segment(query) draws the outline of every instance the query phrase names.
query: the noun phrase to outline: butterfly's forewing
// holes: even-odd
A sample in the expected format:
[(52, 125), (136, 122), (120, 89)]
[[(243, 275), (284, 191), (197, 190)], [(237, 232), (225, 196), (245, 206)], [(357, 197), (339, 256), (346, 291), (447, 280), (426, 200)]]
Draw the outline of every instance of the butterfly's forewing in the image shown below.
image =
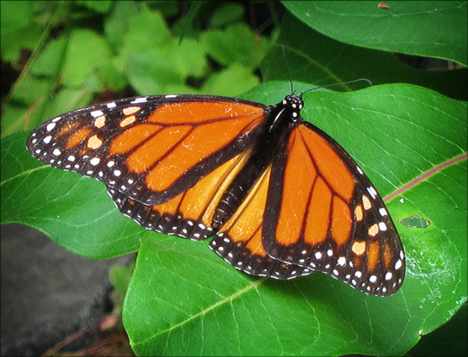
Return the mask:
[(396, 292), (403, 282), (405, 269), (404, 254), (400, 239), (382, 199), (367, 177), (353, 160), (332, 138), (309, 123), (302, 122), (291, 131), (288, 142), (281, 155), (277, 156), (273, 164), (264, 221), (263, 245), (266, 252), (275, 259), (303, 266), (313, 270), (324, 271), (360, 290), (375, 295), (390, 295)]
[(203, 177), (224, 163), (247, 149), (255, 139), (264, 121), (264, 105), (222, 97), (185, 95), (181, 96), (155, 96), (132, 98), (97, 105), (73, 111), (45, 122), (33, 131), (28, 138), (27, 146), (32, 155), (52, 166), (77, 172), (85, 176), (93, 177), (133, 199), (149, 205), (158, 205), (171, 199), (190, 188)]

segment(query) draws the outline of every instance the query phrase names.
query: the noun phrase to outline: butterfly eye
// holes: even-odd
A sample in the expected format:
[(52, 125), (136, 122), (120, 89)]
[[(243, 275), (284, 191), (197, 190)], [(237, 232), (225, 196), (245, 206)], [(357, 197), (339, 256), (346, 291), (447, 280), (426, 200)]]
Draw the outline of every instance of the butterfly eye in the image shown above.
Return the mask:
[(193, 240), (201, 240), (213, 237), (209, 247), (236, 269), (252, 275), (283, 279), (290, 279), (311, 274), (316, 271), (324, 272), (368, 294), (386, 296), (395, 293), (403, 284), (405, 269), (405, 255), (397, 231), (380, 195), (364, 173), (344, 149), (324, 132), (301, 118), (300, 114), (303, 104), (301, 97), (293, 93), (274, 106), (225, 97), (184, 95), (150, 96), (124, 99), (80, 109), (49, 120), (34, 130), (28, 137), (27, 148), (33, 156), (49, 165), (65, 170), (71, 170), (103, 182), (119, 210), (147, 229)]

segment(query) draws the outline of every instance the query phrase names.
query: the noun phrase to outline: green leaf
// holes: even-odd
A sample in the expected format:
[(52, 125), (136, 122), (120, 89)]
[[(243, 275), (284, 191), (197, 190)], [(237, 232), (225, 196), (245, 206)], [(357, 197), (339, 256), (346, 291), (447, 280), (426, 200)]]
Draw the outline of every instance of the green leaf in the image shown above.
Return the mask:
[(246, 67), (254, 68), (258, 66), (269, 48), (268, 42), (262, 38), (256, 38), (254, 33), (244, 24), (237, 24), (230, 26), (224, 30), (215, 30), (207, 31), (203, 33), (200, 40), (206, 49), (207, 53), (222, 65), (228, 65), (234, 63), (239, 63)]
[(110, 65), (111, 52), (106, 40), (93, 31), (85, 29), (77, 29), (72, 31), (67, 48), (63, 66), (62, 78), (62, 82), (65, 86), (72, 87), (79, 87), (84, 83), (88, 84), (87, 88), (92, 91), (98, 91), (104, 89), (104, 84), (99, 78), (99, 72), (102, 67), (106, 67)]
[[(404, 64), (391, 53), (357, 47), (341, 43), (321, 34), (307, 26), (290, 15), (286, 14), (277, 43), (284, 45), (287, 58), (284, 58), (282, 50), (279, 46), (273, 48), (262, 63), (262, 72), (264, 80), (268, 81), (280, 79), (289, 80), (287, 66), (293, 80), (297, 80), (322, 85), (344, 82), (361, 78), (368, 78), (373, 84), (398, 83), (408, 83), (430, 88), (454, 99), (467, 100), (468, 96), (467, 68), (442, 72), (434, 72), (419, 70)], [(342, 85), (333, 87), (333, 90), (345, 91), (350, 90), (350, 86)], [(365, 87), (368, 85), (363, 82), (361, 86), (354, 85), (353, 89)], [(340, 30), (346, 32), (345, 27)]]
[(65, 53), (67, 45), (68, 36), (60, 36), (60, 37), (49, 42), (48, 42), (43, 51), (39, 54), (37, 59), (31, 64), (30, 71), (29, 73), (32, 75), (41, 76), (56, 76), (59, 72), (62, 66), (63, 57)]
[(391, 9), (378, 8), (378, 2), (370, 1), (355, 1), (351, 2), (333, 1), (282, 1), (288, 10), (305, 23), (319, 32), (334, 39), (348, 44), (385, 51), (451, 60), (467, 66), (468, 49), (468, 42), (467, 1), (411, 1), (397, 2), (387, 1)]
[(128, 30), (129, 25), (133, 18), (138, 16), (139, 8), (137, 4), (133, 2), (123, 1), (117, 1), (113, 3), (113, 7), (109, 15), (105, 19), (104, 24), (104, 28), (108, 41), (112, 48), (117, 49), (121, 48), (124, 42), (124, 37)]
[(210, 26), (215, 28), (224, 26), (236, 23), (241, 22), (245, 12), (243, 6), (239, 3), (231, 2), (229, 3), (225, 3), (216, 8), (213, 14), (210, 18)]
[(463, 356), (468, 349), (468, 342), (466, 338), (468, 331), (467, 325), (468, 313), (468, 304), (465, 302), (452, 319), (447, 323), (435, 331), (422, 337), (420, 342), (406, 355), (411, 356), (423, 356), (428, 357), (451, 356)]
[[(447, 321), (467, 299), (467, 221), (467, 105), (420, 87), (397, 84), (377, 86), (349, 93), (336, 93), (322, 90), (305, 94), (303, 116), (335, 138), (361, 165), (383, 196), (393, 195), (387, 206), (396, 224), (407, 254), (407, 276), (401, 291), (388, 298), (368, 296), (322, 273), (288, 281), (253, 278), (237, 271), (207, 248), (208, 242), (193, 242), (144, 230), (115, 209), (102, 184), (75, 174), (48, 167), (29, 156), (24, 146), (26, 136), (23, 132), (2, 140), (1, 223), (20, 222), (41, 229), (59, 244), (78, 254), (95, 258), (107, 258), (137, 250), (139, 255), (124, 307), (124, 323), (134, 349), (138, 355), (337, 355), (351, 353), (375, 355), (401, 355), (410, 349), (419, 339)], [(270, 104), (277, 102), (291, 90), (288, 82), (271, 82), (251, 90), (246, 98)], [(398, 221), (414, 215), (423, 217), (431, 223), (427, 228), (406, 227)], [(311, 88), (312, 84), (296, 83), (296, 89)]]
[(9, 62), (17, 62), (20, 58), (20, 52), (22, 48), (33, 49), (37, 46), (41, 39), (42, 28), (34, 21), (33, 2), (27, 1), (4, 1), (0, 2), (1, 10), (1, 54), (2, 60)]
[[(170, 40), (170, 33), (161, 14), (157, 12), (151, 12), (146, 5), (139, 8), (140, 12), (136, 15), (132, 17), (128, 25), (128, 29), (124, 37), (124, 44), (119, 53), (119, 55), (115, 62), (117, 68), (124, 70), (129, 57), (133, 55), (152, 51), (152, 50), (160, 48)], [(157, 62), (155, 57), (153, 60)]]
[(239, 64), (235, 63), (224, 70), (210, 76), (204, 83), (201, 91), (206, 94), (211, 94), (231, 96), (238, 95), (259, 84), (259, 78), (252, 73), (251, 68), (247, 68)]
[(117, 264), (110, 268), (109, 273), (109, 279), (115, 291), (115, 297), (113, 301), (113, 310), (117, 315), (121, 316), (125, 297), (126, 293), (134, 271), (134, 264), (130, 264), (129, 266), (124, 266)]
[(101, 1), (103, 0), (97, 1), (81, 1), (75, 0), (76, 3), (80, 5), (86, 6), (86, 7), (99, 13), (107, 13), (110, 8), (112, 4), (112, 1)]
[(201, 46), (195, 41), (191, 39), (186, 39), (179, 45), (175, 39), (171, 39), (168, 43), (143, 51), (129, 55), (126, 67), (128, 77), (130, 82), (137, 92), (143, 95), (147, 93), (158, 94), (168, 93), (167, 88), (175, 84), (182, 85), (188, 76), (200, 76), (206, 70), (207, 62)]
[(132, 263), (130, 266), (124, 266), (117, 264), (110, 269), (109, 274), (109, 278), (115, 290), (119, 292), (119, 294), (125, 295), (132, 276), (133, 275), (134, 267)]
[[(198, 77), (204, 74), (207, 68), (207, 62), (203, 48), (196, 40), (187, 37), (180, 45), (177, 38), (171, 37), (164, 20), (159, 12), (152, 12), (144, 5), (141, 12), (130, 21), (128, 31), (124, 37), (123, 46), (114, 62), (115, 66), (125, 72), (130, 83), (138, 93), (145, 94), (167, 93), (167, 89), (176, 86), (183, 86), (188, 76)], [(185, 92), (191, 91), (186, 89)]]
[(21, 78), (16, 84), (14, 92), (12, 94), (12, 100), (24, 103), (31, 104), (36, 102), (45, 100), (45, 94), (49, 93), (54, 83), (50, 78), (44, 77), (33, 76), (29, 72), (22, 76)]
[[(74, 103), (89, 105), (95, 93), (105, 91), (135, 91), (141, 94), (176, 93), (200, 93), (205, 78), (211, 74), (204, 45), (198, 40), (199, 34), (195, 30), (179, 44), (179, 35), (173, 35), (165, 20), (157, 8), (172, 12), (178, 8), (176, 2), (152, 4), (144, 3), (115, 2), (108, 14), (106, 4), (83, 2), (86, 6), (103, 6), (104, 15), (100, 16), (82, 7), (73, 6), (72, 2), (36, 2), (33, 8), (21, 7), (19, 13), (41, 24), (42, 28), (43, 46), (38, 46), (23, 72), (2, 104), (5, 109), (2, 118), (2, 138), (16, 131), (32, 128), (49, 117), (75, 108)], [(257, 84), (258, 80), (253, 75), (252, 61), (249, 65), (250, 71), (244, 71), (231, 83), (213, 84), (214, 78), (207, 87), (220, 88), (219, 93), (230, 95), (239, 93)], [(257, 40), (248, 29), (245, 45), (249, 49), (238, 53), (249, 53), (257, 65), (266, 50), (266, 39)], [(21, 21), (17, 23), (8, 19), (2, 25), (2, 35), (11, 29), (15, 31), (27, 22)], [(230, 70), (221, 69), (218, 78), (239, 68), (244, 68), (234, 61)], [(93, 25), (90, 29), (85, 21), (77, 27), (77, 18), (92, 18)], [(63, 100), (71, 94), (72, 98), (68, 104)], [(246, 61), (243, 55), (236, 57), (238, 61)], [(104, 27), (104, 34), (96, 32)], [(55, 38), (49, 38), (51, 29)], [(14, 10), (7, 7), (6, 14)], [(89, 102), (83, 103), (82, 98), (86, 98)], [(245, 35), (245, 25), (242, 31)], [(127, 88), (130, 83), (133, 88)]]
[(129, 225), (127, 221), (121, 214), (117, 212), (106, 193), (105, 186), (94, 180), (88, 180), (75, 173), (67, 173), (64, 177), (63, 172), (49, 168), (31, 157), (25, 146), (25, 133), (21, 132), (10, 136), (1, 141), (2, 148), (1, 155), (2, 162), (1, 185), (1, 191), (2, 223), (19, 222), (37, 228), (53, 238), (55, 242), (70, 251), (83, 256), (98, 259), (105, 259), (129, 253), (135, 251), (139, 244), (139, 230), (137, 226)]

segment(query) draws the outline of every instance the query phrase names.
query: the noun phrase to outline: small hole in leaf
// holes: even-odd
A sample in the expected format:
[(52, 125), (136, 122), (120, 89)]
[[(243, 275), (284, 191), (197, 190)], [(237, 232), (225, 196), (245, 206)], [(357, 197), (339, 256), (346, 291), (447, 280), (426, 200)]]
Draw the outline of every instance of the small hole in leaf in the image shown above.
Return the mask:
[(422, 217), (418, 216), (414, 215), (416, 216), (407, 217), (398, 221), (406, 227), (417, 228), (425, 228), (429, 226), (430, 225), (430, 221)]

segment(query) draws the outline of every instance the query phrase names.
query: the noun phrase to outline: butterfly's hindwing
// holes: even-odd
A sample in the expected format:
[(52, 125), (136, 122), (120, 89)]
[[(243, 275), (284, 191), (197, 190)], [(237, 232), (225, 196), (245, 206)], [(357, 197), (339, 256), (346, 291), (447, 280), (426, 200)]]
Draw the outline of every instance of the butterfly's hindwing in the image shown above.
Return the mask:
[[(224, 97), (204, 96), (181, 96), (168, 98), (167, 96), (151, 96), (149, 97), (133, 98), (101, 104), (71, 112), (52, 119), (35, 129), (28, 139), (27, 146), (34, 156), (52, 166), (77, 172), (85, 176), (92, 177), (124, 193), (131, 198), (147, 204), (159, 204), (171, 199), (192, 186), (201, 178), (236, 155), (246, 150), (256, 138), (263, 122), (263, 105), (238, 100), (233, 103), (226, 103)], [(219, 131), (221, 125), (226, 129), (222, 135), (212, 136), (213, 132)]]
[(254, 185), (245, 199), (240, 206), (227, 222), (223, 225), (210, 244), (210, 248), (212, 249), (237, 269), (252, 275), (268, 277), (279, 279), (290, 279), (311, 274), (313, 270), (287, 262), (277, 260), (267, 255), (263, 248), (262, 239), (262, 230), (263, 214), (265, 207), (271, 168), (268, 167)]

